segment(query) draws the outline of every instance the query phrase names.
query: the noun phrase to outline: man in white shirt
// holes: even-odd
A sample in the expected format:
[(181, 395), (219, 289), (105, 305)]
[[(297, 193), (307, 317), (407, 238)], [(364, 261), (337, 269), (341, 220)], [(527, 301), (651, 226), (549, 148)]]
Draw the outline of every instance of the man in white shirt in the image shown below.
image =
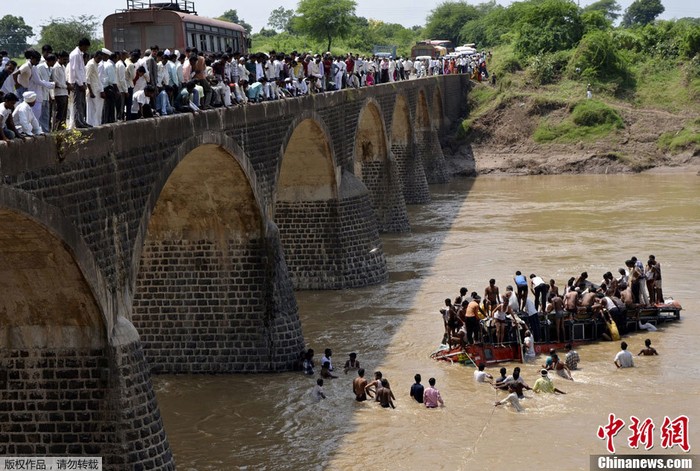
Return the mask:
[(529, 278), (530, 278), (530, 282), (531, 290), (534, 296), (535, 300), (535, 308), (539, 310), (544, 311), (546, 307), (547, 299), (547, 294), (549, 289), (549, 285), (539, 276), (535, 274), (531, 274)]
[(125, 118), (125, 105), (129, 87), (126, 78), (126, 65), (124, 61), (128, 59), (128, 54), (124, 51), (119, 54), (115, 63), (116, 83), (117, 88), (116, 109), (116, 119), (122, 122)]
[(24, 101), (15, 107), (13, 114), (13, 119), (17, 131), (23, 135), (31, 137), (43, 134), (41, 127), (32, 109), (36, 105), (37, 97), (36, 93), (31, 91), (27, 91), (23, 93)]
[(488, 379), (490, 383), (493, 378), (490, 374), (484, 371), (486, 365), (484, 363), (480, 363), (478, 366), (478, 370), (474, 370), (474, 378), (476, 382), (487, 382)]
[[(42, 48), (42, 56), (39, 63), (34, 70), (37, 74), (42, 83), (39, 87), (41, 94), (38, 94), (37, 101), (41, 100), (41, 108), (37, 117), (44, 132), (49, 132), (51, 129), (50, 120), (51, 116), (50, 103), (50, 88), (42, 84), (51, 81), (51, 70), (56, 61), (56, 58), (50, 45), (44, 45)], [(48, 61), (49, 56), (52, 56), (52, 63)]]
[(98, 50), (88, 62), (85, 68), (86, 73), (87, 97), (87, 123), (91, 126), (98, 126), (102, 124), (102, 115), (104, 103), (104, 90), (102, 81), (100, 80), (98, 68), (103, 58), (103, 52)]
[(119, 94), (117, 86), (118, 83), (115, 62), (118, 56), (107, 49), (101, 49), (105, 59), (100, 63), (103, 73), (101, 79), (104, 91), (104, 106), (102, 120), (104, 124), (116, 122), (116, 112), (117, 98)]
[(60, 130), (66, 126), (68, 107), (69, 95), (68, 82), (67, 84), (65, 65), (68, 63), (69, 55), (66, 51), (62, 51), (58, 55), (57, 59), (51, 70), (51, 79), (54, 83), (55, 87), (53, 92), (54, 96), (55, 110), (55, 115), (52, 128), (54, 130)]
[(308, 75), (311, 80), (312, 85), (311, 90), (314, 92), (318, 91), (319, 88), (322, 88), (323, 84), (323, 77), (321, 60), (320, 56), (316, 56), (313, 60), (309, 62), (308, 69)]
[(178, 62), (176, 56), (172, 55), (167, 58), (169, 59), (166, 64), (166, 68), (169, 82), (174, 89), (174, 93), (177, 94), (181, 87), (181, 82), (180, 78), (178, 74)]
[(154, 86), (150, 85), (146, 85), (144, 89), (134, 92), (133, 97), (131, 110), (133, 119), (144, 118), (149, 118), (154, 116), (150, 103), (151, 99), (155, 96), (156, 90)]
[(625, 368), (634, 367), (633, 357), (631, 353), (627, 349), (627, 343), (623, 341), (621, 344), (621, 351), (617, 353), (615, 357), (614, 362), (617, 368)]
[(20, 98), (24, 92), (28, 90), (29, 84), (34, 66), (38, 65), (40, 56), (36, 51), (27, 50), (24, 55), (26, 60), (13, 74), (16, 92)]
[(158, 76), (157, 81), (157, 89), (156, 93), (160, 92), (161, 90), (169, 88), (170, 84), (170, 78), (168, 72), (168, 67), (167, 67), (169, 55), (165, 55), (164, 51), (159, 51), (157, 57), (157, 72)]
[(86, 73), (83, 55), (89, 48), (90, 42), (87, 38), (83, 38), (79, 42), (76, 48), (69, 54), (69, 64), (67, 70), (67, 75), (72, 86), (72, 117), (70, 127), (75, 128), (83, 128), (90, 127), (86, 120)]
[[(18, 80), (22, 74), (22, 70), (28, 63), (30, 65), (29, 69), (24, 69), (30, 71), (28, 79), (20, 84), (28, 91), (34, 92), (36, 96), (36, 103), (32, 106), (32, 111), (35, 115), (38, 121), (41, 119), (45, 94), (44, 89), (54, 89), (54, 84), (43, 78), (49, 79), (50, 75), (46, 67), (43, 73), (37, 68), (42, 57), (37, 51), (27, 51), (25, 55), (29, 61), (20, 67), (20, 71), (16, 72)], [(26, 79), (22, 78), (23, 82)]]
[(135, 81), (137, 77), (137, 72), (139, 60), (139, 52), (132, 51), (129, 58), (124, 61), (126, 67), (125, 74), (125, 78), (127, 85), (127, 93), (125, 106), (126, 112), (126, 119), (131, 120), (132, 97), (133, 97)]

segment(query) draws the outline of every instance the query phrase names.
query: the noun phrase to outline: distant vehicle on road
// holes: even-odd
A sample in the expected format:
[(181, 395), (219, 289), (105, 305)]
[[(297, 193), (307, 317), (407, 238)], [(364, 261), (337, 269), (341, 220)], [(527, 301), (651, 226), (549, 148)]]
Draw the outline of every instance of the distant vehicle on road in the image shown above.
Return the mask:
[(448, 41), (436, 40), (419, 41), (411, 50), (411, 57), (414, 59), (419, 56), (429, 56), (434, 59), (439, 58), (447, 54), (448, 50), (444, 43), (452, 44)]
[(375, 45), (373, 48), (373, 55), (378, 57), (397, 58), (397, 46), (389, 46)]

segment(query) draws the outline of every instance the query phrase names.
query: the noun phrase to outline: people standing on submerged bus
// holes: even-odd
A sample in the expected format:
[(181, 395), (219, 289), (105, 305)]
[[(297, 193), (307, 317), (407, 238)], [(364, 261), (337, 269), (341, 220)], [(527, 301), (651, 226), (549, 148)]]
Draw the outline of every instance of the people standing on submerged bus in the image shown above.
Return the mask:
[(564, 320), (567, 310), (570, 315), (576, 315), (577, 311), (577, 306), (578, 294), (575, 290), (567, 294), (567, 301), (563, 300), (559, 295), (550, 294), (549, 304), (545, 310), (554, 314), (555, 326), (557, 342), (561, 342), (565, 337)]
[(547, 294), (549, 289), (549, 285), (540, 277), (534, 274), (530, 274), (529, 278), (530, 278), (531, 291), (533, 294), (535, 301), (535, 307), (538, 311), (542, 310), (543, 312), (547, 303)]
[(495, 308), (501, 301), (501, 299), (498, 286), (496, 286), (496, 279), (489, 279), (489, 285), (485, 288), (484, 295), (484, 309), (490, 316)]
[(517, 291), (517, 298), (519, 302), (519, 310), (524, 310), (525, 302), (528, 296), (528, 285), (526, 277), (519, 271), (516, 271), (514, 281), (516, 285)]

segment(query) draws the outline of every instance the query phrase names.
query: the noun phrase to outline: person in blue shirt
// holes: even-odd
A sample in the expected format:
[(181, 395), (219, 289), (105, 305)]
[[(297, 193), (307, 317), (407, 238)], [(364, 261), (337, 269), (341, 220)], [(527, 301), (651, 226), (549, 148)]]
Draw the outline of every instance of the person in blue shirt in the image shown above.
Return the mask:
[(519, 304), (519, 308), (521, 311), (525, 309), (525, 305), (528, 295), (528, 283), (526, 278), (520, 271), (516, 271), (514, 279), (516, 286), (517, 290), (516, 294)]
[(164, 87), (156, 97), (156, 109), (157, 113), (161, 116), (165, 116), (169, 115), (174, 114), (175, 110), (170, 103), (170, 99), (168, 93), (168, 87)]
[[(248, 97), (249, 101), (254, 102), (262, 101), (263, 97), (263, 84), (260, 82), (255, 82), (249, 85), (246, 81), (242, 81), (244, 90), (245, 90)], [(265, 77), (260, 80), (265, 81)]]
[(417, 374), (414, 376), (415, 382), (411, 387), (410, 392), (410, 396), (419, 403), (423, 403), (424, 387), (421, 383), (421, 379), (422, 379), (420, 374)]

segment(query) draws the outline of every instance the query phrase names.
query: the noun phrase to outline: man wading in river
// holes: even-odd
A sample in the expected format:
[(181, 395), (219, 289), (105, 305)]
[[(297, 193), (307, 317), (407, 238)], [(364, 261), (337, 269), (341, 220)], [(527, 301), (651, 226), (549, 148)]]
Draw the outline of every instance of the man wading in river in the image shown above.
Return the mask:
[(365, 371), (362, 367), (358, 371), (358, 377), (354, 379), (353, 384), (353, 391), (357, 402), (362, 402), (367, 400), (366, 388), (367, 386), (367, 381), (364, 377)]

